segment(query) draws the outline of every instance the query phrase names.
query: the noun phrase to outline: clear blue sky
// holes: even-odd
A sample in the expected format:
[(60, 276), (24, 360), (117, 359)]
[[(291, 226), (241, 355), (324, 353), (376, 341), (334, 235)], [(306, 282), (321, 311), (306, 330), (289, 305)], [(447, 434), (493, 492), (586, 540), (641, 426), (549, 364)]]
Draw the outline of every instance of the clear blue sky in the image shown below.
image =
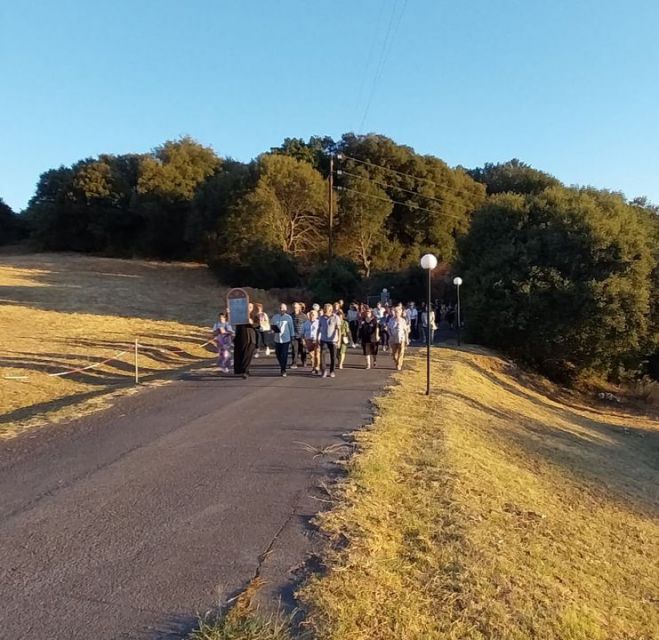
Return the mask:
[(0, 195), (17, 211), (26, 205), (41, 171), (101, 153), (144, 152), (170, 138), (187, 133), (223, 154), (246, 161), (289, 136), (340, 135), (347, 131), (382, 133), (421, 152), (435, 154), (452, 165), (476, 166), (517, 157), (568, 182), (621, 190), (629, 197), (644, 195), (659, 203), (659, 3), (655, 0), (474, 0), (463, 2), (436, 0), (115, 0), (103, 3), (87, 0), (0, 0)]

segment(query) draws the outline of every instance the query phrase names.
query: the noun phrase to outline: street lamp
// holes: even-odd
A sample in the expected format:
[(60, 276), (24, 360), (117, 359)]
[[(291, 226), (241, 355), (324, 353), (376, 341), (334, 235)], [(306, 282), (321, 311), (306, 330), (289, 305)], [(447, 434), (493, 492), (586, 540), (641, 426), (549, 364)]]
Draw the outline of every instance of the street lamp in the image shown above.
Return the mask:
[(428, 274), (427, 299), (426, 313), (427, 321), (427, 376), (426, 395), (430, 395), (430, 361), (431, 339), (431, 321), (430, 317), (431, 297), (431, 271), (437, 267), (438, 261), (436, 257), (432, 254), (425, 254), (421, 259), (420, 264), (423, 269), (427, 270)]
[(457, 276), (453, 279), (453, 283), (457, 288), (457, 342), (458, 346), (461, 346), (461, 321), (460, 298), (460, 287), (463, 282), (461, 277)]

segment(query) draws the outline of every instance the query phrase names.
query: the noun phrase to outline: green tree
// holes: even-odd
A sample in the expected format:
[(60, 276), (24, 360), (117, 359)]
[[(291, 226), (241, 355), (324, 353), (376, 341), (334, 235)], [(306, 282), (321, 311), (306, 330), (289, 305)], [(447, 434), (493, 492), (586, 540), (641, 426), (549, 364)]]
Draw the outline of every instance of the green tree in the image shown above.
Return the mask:
[(140, 164), (137, 188), (138, 194), (136, 210), (143, 220), (144, 230), (141, 240), (141, 253), (168, 259), (186, 258), (191, 252), (190, 244), (186, 240), (186, 232), (194, 198), (199, 187), (219, 169), (221, 162), (213, 150), (200, 144), (187, 136), (175, 141), (168, 141), (143, 158)]
[(526, 194), (537, 194), (550, 187), (560, 185), (559, 181), (549, 174), (536, 169), (516, 158), (504, 163), (487, 163), (481, 168), (476, 168), (468, 171), (469, 175), (476, 181), (485, 185), (489, 195), (507, 192)]
[(156, 195), (164, 200), (175, 201), (191, 201), (195, 195), (196, 189), (220, 167), (220, 160), (212, 149), (204, 146), (189, 137), (184, 137), (179, 140), (168, 141), (154, 150), (153, 154), (144, 156), (140, 166), (140, 173), (138, 183), (138, 189), (141, 194)]
[(192, 248), (192, 256), (214, 263), (225, 249), (227, 220), (230, 212), (240, 199), (255, 186), (257, 180), (255, 163), (246, 164), (230, 159), (225, 159), (218, 170), (203, 183), (199, 187), (192, 205), (186, 228), (186, 240)]
[(473, 211), (485, 201), (485, 188), (473, 180), (461, 169), (453, 169), (438, 158), (416, 154), (410, 147), (397, 144), (387, 137), (373, 134), (362, 136), (346, 133), (336, 147), (344, 159), (337, 162), (341, 173), (338, 179), (339, 184), (356, 179), (362, 193), (368, 184), (383, 190), (394, 204), (381, 238), (382, 242), (392, 241), (402, 250), (401, 263), (403, 267), (416, 264), (423, 253), (430, 250), (446, 261), (452, 260), (455, 255), (457, 237), (468, 229)]
[(325, 136), (312, 136), (307, 143), (302, 138), (285, 138), (284, 142), (278, 147), (272, 147), (269, 153), (287, 155), (301, 161), (309, 163), (325, 177), (329, 176), (330, 155), (336, 151), (337, 147), (335, 142), (331, 137)]
[(650, 318), (651, 274), (655, 264), (647, 227), (632, 208), (617, 195), (600, 192), (552, 187), (536, 195), (504, 194), (495, 196), (477, 212), (469, 232), (460, 243), (459, 268), (464, 280), (464, 303), (467, 326), (473, 340), (505, 350), (531, 363), (546, 373), (562, 379), (572, 379), (588, 369), (613, 375), (621, 366), (629, 366), (640, 357), (651, 329)]
[(336, 231), (338, 252), (350, 258), (360, 265), (363, 276), (369, 278), (373, 266), (385, 267), (390, 256), (387, 250), (390, 244), (386, 234), (386, 222), (392, 211), (393, 205), (385, 192), (376, 185), (368, 181), (366, 171), (360, 167), (355, 169), (355, 174), (364, 177), (351, 179), (346, 181), (344, 190), (340, 192), (339, 207), (339, 218)]
[(361, 280), (358, 267), (351, 259), (343, 257), (337, 257), (331, 264), (327, 263), (320, 264), (311, 272), (307, 284), (315, 299), (323, 303), (333, 302), (339, 299), (348, 300), (356, 299)]
[(31, 238), (36, 247), (43, 250), (69, 250), (80, 244), (81, 225), (79, 225), (75, 213), (70, 205), (70, 196), (73, 186), (74, 171), (69, 167), (61, 166), (56, 169), (51, 169), (41, 174), (34, 195), (29, 201), (25, 215)]
[(22, 222), (7, 203), (0, 197), (0, 245), (17, 241), (22, 235)]
[(257, 164), (257, 180), (254, 188), (241, 199), (227, 221), (227, 236), (228, 250), (240, 253), (245, 246), (249, 246), (253, 238), (259, 238), (263, 245), (274, 247), (298, 259), (309, 260), (322, 254), (328, 229), (328, 210), (326, 196), (327, 187), (322, 177), (311, 165), (288, 156), (276, 155), (262, 155)]

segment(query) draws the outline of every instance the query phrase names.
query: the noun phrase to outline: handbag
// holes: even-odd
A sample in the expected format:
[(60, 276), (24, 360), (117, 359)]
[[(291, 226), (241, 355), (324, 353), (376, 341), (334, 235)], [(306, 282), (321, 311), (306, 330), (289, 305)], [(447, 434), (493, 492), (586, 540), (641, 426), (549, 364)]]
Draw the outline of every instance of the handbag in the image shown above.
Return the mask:
[(346, 345), (350, 344), (349, 343), (349, 338), (345, 335), (343, 336), (342, 337), (342, 343)]

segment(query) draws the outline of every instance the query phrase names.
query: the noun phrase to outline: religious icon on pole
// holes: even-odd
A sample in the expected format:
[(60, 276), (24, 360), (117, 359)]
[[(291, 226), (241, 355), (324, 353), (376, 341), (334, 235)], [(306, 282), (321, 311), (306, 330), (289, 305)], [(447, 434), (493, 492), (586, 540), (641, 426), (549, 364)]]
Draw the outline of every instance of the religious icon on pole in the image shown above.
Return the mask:
[(234, 326), (242, 324), (249, 324), (249, 297), (246, 291), (241, 288), (232, 288), (227, 294), (226, 299), (229, 318), (228, 319), (230, 323)]

